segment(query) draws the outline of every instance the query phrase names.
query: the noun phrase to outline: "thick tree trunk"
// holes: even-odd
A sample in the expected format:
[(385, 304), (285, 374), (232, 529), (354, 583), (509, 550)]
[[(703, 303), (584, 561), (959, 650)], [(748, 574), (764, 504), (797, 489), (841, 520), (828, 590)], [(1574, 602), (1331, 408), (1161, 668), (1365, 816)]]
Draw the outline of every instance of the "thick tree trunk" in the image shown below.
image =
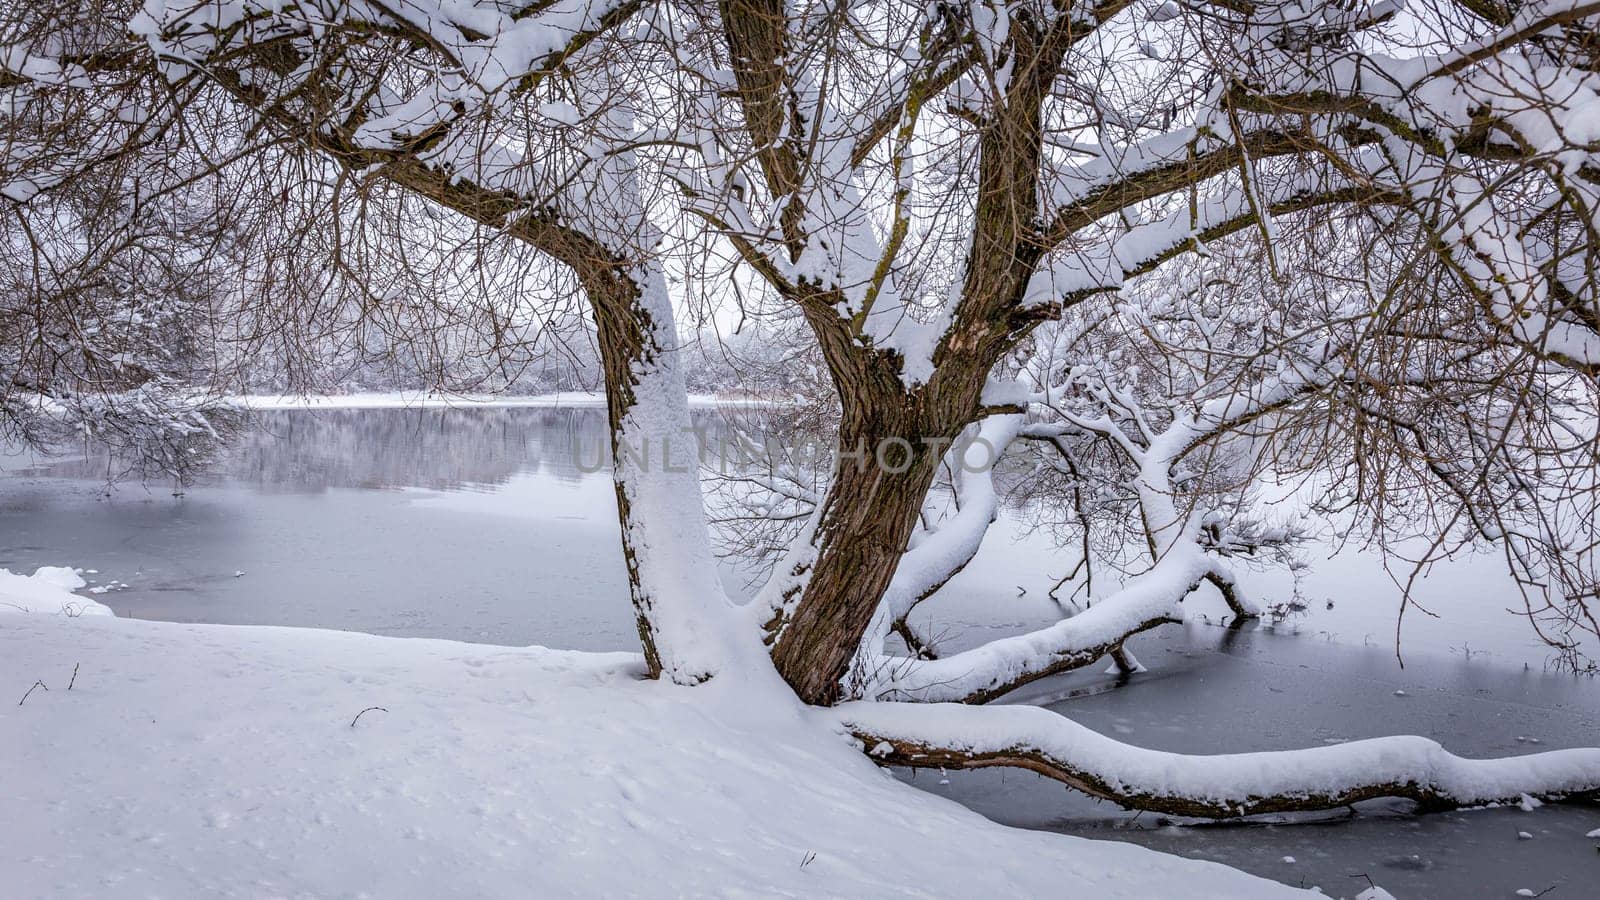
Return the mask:
[(635, 515), (625, 478), (619, 477), (618, 466), (627, 460), (628, 452), (623, 435), (626, 420), (638, 401), (635, 391), (634, 367), (647, 359), (646, 347), (653, 325), (638, 306), (639, 286), (624, 278), (606, 279), (592, 276), (587, 288), (596, 327), (604, 378), (614, 488), (622, 534), (624, 558), (628, 569), (630, 596), (645, 660), (651, 677), (659, 677), (663, 669), (661, 653), (650, 618), (653, 602), (650, 590), (640, 577), (637, 551), (633, 548), (631, 521)]
[[(571, 203), (573, 224), (592, 239), (594, 249), (567, 257), (586, 289), (595, 320), (606, 389), (614, 488), (637, 628), (650, 673), (683, 684), (697, 684), (728, 668), (750, 669), (749, 662), (760, 659), (759, 644), (721, 587), (710, 543), (699, 480), (699, 454), (689, 408), (673, 308), (662, 266), (653, 254), (659, 235), (651, 224), (639, 188), (637, 162), (632, 151), (610, 155), (592, 174), (593, 183)], [(616, 134), (632, 135), (632, 111), (619, 104), (604, 77), (587, 80), (579, 91), (584, 104), (597, 110)]]
[[(841, 446), (845, 454), (867, 453), (864, 466), (847, 457), (836, 468), (828, 491), (799, 542), (781, 563), (756, 607), (773, 617), (765, 625), (774, 642), (772, 657), (778, 671), (805, 702), (834, 703), (896, 570), (948, 442), (982, 414), (978, 398), (997, 360), (1051, 311), (1047, 305), (1019, 310), (1019, 302), (1036, 268), (1043, 102), (1075, 30), (1013, 16), (1011, 66), (1015, 74), (992, 124), (982, 130), (973, 239), (954, 317), (931, 354), (932, 372), (902, 380), (902, 359), (895, 351), (875, 345), (869, 318), (887, 311), (850, 298), (849, 277), (814, 272), (793, 282), (778, 276), (773, 285), (796, 301), (814, 330), (842, 403)], [(802, 190), (817, 172), (808, 156), (815, 142), (793, 140), (792, 135), (812, 130), (799, 90), (787, 75), (791, 18), (777, 0), (728, 0), (719, 5), (744, 119), (771, 197), (786, 199), (780, 219), (783, 246), (791, 262), (822, 263), (816, 249), (857, 239), (821, 195), (831, 193), (837, 203), (854, 195), (848, 176), (817, 191)], [(895, 472), (874, 457), (911, 449), (912, 464)]]
[(818, 328), (840, 396), (842, 410), (839, 449), (833, 476), (805, 535), (781, 565), (763, 600), (770, 620), (763, 624), (773, 641), (772, 658), (779, 673), (804, 702), (821, 705), (836, 703), (844, 696), (842, 688), (903, 559), (931, 485), (947, 452), (966, 426), (980, 417), (979, 394), (992, 360), (960, 361), (949, 368), (963, 371), (910, 389), (901, 381), (899, 359), (896, 355), (829, 345), (834, 333)]
[(911, 417), (878, 421), (842, 431), (839, 458), (809, 540), (815, 554), (807, 572), (800, 576), (803, 586), (770, 625), (777, 632), (771, 656), (778, 671), (804, 702), (831, 705), (841, 698), (841, 687), (911, 536), (941, 456), (936, 444), (922, 443), (928, 431), (914, 426)]

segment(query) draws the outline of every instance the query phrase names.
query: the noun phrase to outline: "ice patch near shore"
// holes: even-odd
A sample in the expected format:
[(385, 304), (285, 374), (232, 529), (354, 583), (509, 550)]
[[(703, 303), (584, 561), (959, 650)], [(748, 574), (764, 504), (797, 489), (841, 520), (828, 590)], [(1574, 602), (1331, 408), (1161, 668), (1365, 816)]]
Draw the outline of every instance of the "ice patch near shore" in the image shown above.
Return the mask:
[(110, 607), (72, 592), (85, 587), (87, 583), (75, 569), (56, 566), (38, 567), (31, 576), (24, 576), (0, 567), (0, 613), (42, 613), (76, 617), (85, 615), (100, 616), (114, 616)]

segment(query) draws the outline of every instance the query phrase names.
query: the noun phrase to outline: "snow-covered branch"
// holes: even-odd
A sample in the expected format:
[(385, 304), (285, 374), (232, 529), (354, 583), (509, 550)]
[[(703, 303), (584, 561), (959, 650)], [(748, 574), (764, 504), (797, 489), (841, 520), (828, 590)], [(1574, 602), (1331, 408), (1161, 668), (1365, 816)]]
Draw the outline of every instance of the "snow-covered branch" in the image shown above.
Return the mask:
[(1509, 758), (1467, 759), (1451, 754), (1435, 742), (1418, 736), (1385, 737), (1291, 751), (1196, 755), (1156, 751), (1115, 741), (1049, 710), (1024, 706), (985, 707), (859, 702), (841, 705), (830, 714), (882, 764), (942, 768), (1021, 767), (1129, 808), (1189, 817), (1226, 819), (1259, 814), (1335, 809), (1365, 800), (1389, 797), (1407, 798), (1430, 810), (1523, 802), (1528, 797), (1550, 800), (1592, 798), (1600, 794), (1600, 749), (1555, 750)]

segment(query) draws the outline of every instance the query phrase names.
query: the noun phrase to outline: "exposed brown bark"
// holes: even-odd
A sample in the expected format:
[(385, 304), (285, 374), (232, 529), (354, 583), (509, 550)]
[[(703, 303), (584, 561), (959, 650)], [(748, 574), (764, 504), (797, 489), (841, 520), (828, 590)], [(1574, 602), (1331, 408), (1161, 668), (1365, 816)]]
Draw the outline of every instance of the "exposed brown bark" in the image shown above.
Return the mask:
[(1235, 583), (1229, 578), (1225, 578), (1213, 571), (1206, 575), (1206, 580), (1210, 582), (1219, 593), (1229, 609), (1234, 615), (1234, 621), (1239, 622), (1249, 619), (1258, 618), (1257, 614), (1244, 602)]
[(931, 433), (925, 418), (905, 409), (906, 402), (882, 403), (877, 392), (871, 395), (851, 395), (845, 402), (845, 421), (841, 433), (841, 457), (827, 492), (813, 539), (818, 550), (806, 585), (788, 620), (772, 623), (777, 632), (771, 656), (780, 673), (803, 700), (828, 705), (840, 699), (842, 682), (912, 534), (925, 497), (938, 468), (941, 454), (922, 441)]
[[(783, 677), (806, 703), (831, 704), (840, 700), (842, 683), (911, 536), (945, 446), (982, 413), (979, 394), (997, 360), (1052, 311), (1017, 312), (1017, 304), (1042, 250), (1035, 236), (1042, 107), (1063, 53), (1080, 35), (1065, 18), (1049, 29), (1029, 20), (1018, 23), (1017, 61), (1010, 96), (980, 138), (979, 197), (965, 283), (954, 323), (934, 352), (935, 371), (927, 382), (910, 389), (900, 380), (900, 358), (878, 349), (833, 311), (833, 296), (798, 298), (817, 336), (842, 403), (841, 454), (869, 454), (864, 466), (843, 459), (825, 496), (813, 540), (818, 553), (791, 616), (774, 621), (773, 661)], [(736, 74), (740, 79), (747, 125), (757, 143), (776, 126), (772, 103), (757, 101), (755, 87), (771, 84), (770, 68), (783, 52), (781, 16), (769, 5), (724, 3)], [(771, 191), (782, 194), (795, 158), (777, 150), (761, 157)], [(896, 472), (871, 456), (902, 452), (912, 449), (910, 465)]]
[[(786, 5), (778, 0), (723, 0), (720, 5), (722, 31), (728, 46), (746, 127), (772, 196), (790, 195), (800, 184), (802, 160), (798, 147), (804, 144), (807, 124), (799, 119), (783, 62), (788, 50)], [(782, 216), (782, 233), (791, 253), (797, 253), (804, 239), (799, 225), (805, 209), (798, 204), (789, 204)], [(786, 138), (781, 137), (788, 129), (792, 133)]]
[(1124, 678), (1138, 672), (1141, 668), (1122, 644), (1118, 644), (1118, 646), (1111, 650), (1108, 654), (1117, 668), (1119, 676)]
[[(612, 459), (619, 461), (628, 450), (621, 445), (623, 422), (636, 402), (635, 390), (637, 373), (646, 370), (662, 350), (653, 340), (653, 324), (649, 313), (640, 303), (641, 285), (618, 272), (618, 267), (595, 264), (588, 273), (580, 272), (595, 322), (604, 378)], [(652, 602), (648, 587), (639, 576), (636, 548), (632, 546), (632, 532), (628, 526), (632, 513), (629, 498), (622, 482), (613, 478), (624, 556), (629, 574), (629, 589), (638, 633), (650, 678), (660, 677), (663, 667), (649, 616)]]
[(904, 617), (892, 623), (891, 627), (894, 633), (899, 635), (913, 657), (919, 659), (935, 659), (939, 657), (935, 647), (916, 633)]
[[(939, 747), (880, 736), (863, 730), (853, 732), (879, 764), (917, 768), (966, 769), (1009, 767), (1027, 769), (1095, 797), (1109, 800), (1124, 808), (1195, 818), (1230, 819), (1266, 814), (1331, 810), (1368, 800), (1392, 797), (1413, 800), (1421, 811), (1440, 811), (1484, 803), (1480, 798), (1465, 803), (1421, 779), (1365, 784), (1334, 791), (1318, 791), (1281, 795), (1204, 798), (1157, 794), (1141, 790), (1120, 788), (1094, 772), (1032, 748), (1016, 748), (995, 752), (975, 752), (960, 748)], [(1571, 793), (1550, 793), (1535, 796), (1546, 801), (1587, 801), (1600, 798), (1600, 788)], [(1503, 802), (1516, 803), (1521, 795), (1500, 798)]]

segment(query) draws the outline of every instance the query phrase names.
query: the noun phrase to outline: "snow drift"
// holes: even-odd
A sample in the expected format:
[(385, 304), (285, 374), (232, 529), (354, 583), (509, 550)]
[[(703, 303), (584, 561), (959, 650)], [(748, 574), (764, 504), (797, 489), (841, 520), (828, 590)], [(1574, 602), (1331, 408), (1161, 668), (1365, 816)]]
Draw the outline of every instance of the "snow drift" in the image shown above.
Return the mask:
[(64, 567), (39, 567), (32, 576), (23, 576), (0, 567), (0, 613), (51, 613), (74, 617), (85, 615), (102, 616), (113, 616), (111, 609), (105, 605), (71, 592), (86, 586), (86, 582), (75, 569)]
[(284, 628), (183, 625), (120, 619), (17, 615), (0, 624), (0, 685), (48, 684), (21, 706), (0, 703), (0, 771), (10, 773), (0, 825), (0, 878), (9, 897), (174, 896), (1018, 896), (1263, 898), (1310, 895), (1212, 863), (1184, 860), (1125, 844), (1013, 830), (894, 781), (833, 729), (827, 715), (722, 678), (693, 689), (640, 680), (642, 661), (635, 654), (588, 654)]

